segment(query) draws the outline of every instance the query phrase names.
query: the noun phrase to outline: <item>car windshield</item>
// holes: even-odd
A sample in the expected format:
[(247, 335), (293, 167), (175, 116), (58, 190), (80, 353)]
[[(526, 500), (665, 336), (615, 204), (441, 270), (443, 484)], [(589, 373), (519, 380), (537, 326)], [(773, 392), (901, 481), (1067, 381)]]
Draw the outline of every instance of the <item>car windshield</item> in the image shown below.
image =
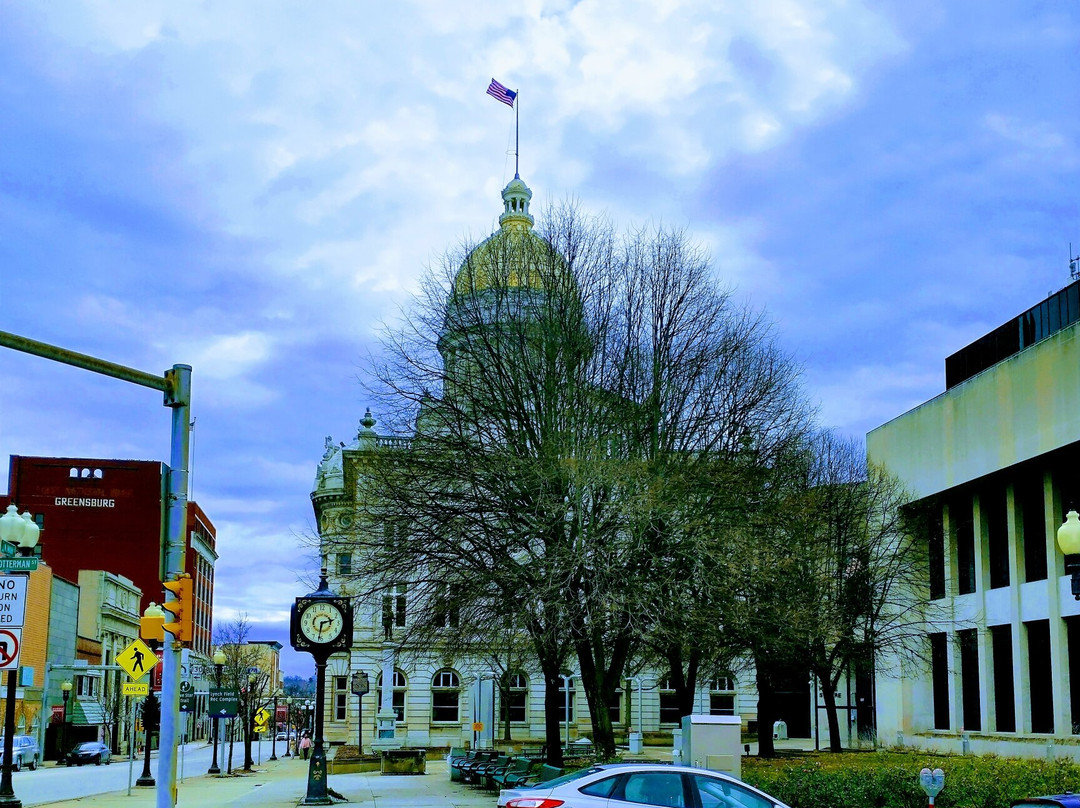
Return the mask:
[(95, 751), (99, 745), (95, 742), (86, 742), (79, 744), (75, 751)]

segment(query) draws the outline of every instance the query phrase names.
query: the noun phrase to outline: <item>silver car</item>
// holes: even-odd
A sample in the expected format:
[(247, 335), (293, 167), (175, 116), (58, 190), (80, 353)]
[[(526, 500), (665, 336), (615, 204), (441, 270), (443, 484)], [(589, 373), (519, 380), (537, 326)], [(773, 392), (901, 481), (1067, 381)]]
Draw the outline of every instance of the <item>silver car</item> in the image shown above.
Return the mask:
[[(24, 765), (31, 770), (35, 770), (38, 766), (41, 758), (40, 751), (37, 742), (32, 736), (24, 735), (17, 735), (12, 738), (13, 746), (13, 753), (12, 768), (16, 771), (20, 771)], [(0, 738), (0, 765), (2, 765), (4, 757), (4, 738)]]
[(633, 764), (601, 764), (532, 786), (502, 790), (498, 800), (498, 808), (615, 808), (619, 806), (663, 806), (667, 808), (789, 808), (785, 804), (729, 775), (695, 767), (637, 763)]

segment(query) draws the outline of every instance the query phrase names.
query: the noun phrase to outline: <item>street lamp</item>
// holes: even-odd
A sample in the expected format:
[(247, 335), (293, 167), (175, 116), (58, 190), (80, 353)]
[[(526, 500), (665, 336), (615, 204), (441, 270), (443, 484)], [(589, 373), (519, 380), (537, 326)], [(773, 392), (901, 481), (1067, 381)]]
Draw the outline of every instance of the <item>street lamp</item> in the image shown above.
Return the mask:
[(286, 751), (283, 757), (291, 757), (291, 750), (290, 735), (292, 719), (292, 709), (293, 697), (289, 696), (285, 699), (286, 707), (286, 720), (285, 724), (286, 728)]
[(252, 759), (251, 748), (252, 744), (255, 740), (255, 709), (256, 705), (255, 692), (255, 685), (259, 676), (254, 672), (249, 674), (248, 679), (247, 702), (247, 715), (245, 721), (246, 734), (249, 742), (246, 745), (244, 770), (250, 772), (254, 764), (254, 760)]
[(59, 748), (60, 756), (57, 765), (66, 765), (65, 751), (66, 741), (67, 707), (73, 685), (70, 680), (65, 680), (61, 685), (63, 706)]
[[(1071, 508), (1066, 515), (1066, 521), (1057, 530), (1057, 542), (1061, 551), (1066, 558), (1080, 553), (1080, 515)], [(1075, 600), (1080, 600), (1080, 564), (1075, 563), (1066, 563), (1066, 572), (1071, 573), (1071, 590)]]
[[(220, 717), (216, 716), (213, 719), (213, 757), (211, 765), (208, 770), (208, 774), (220, 774), (220, 770), (218, 762), (218, 751), (219, 729)], [(219, 647), (215, 652), (212, 658), (215, 670), (216, 685), (220, 692), (222, 684), (222, 675), (223, 667), (227, 659), (225, 653)]]
[(276, 755), (276, 739), (278, 723), (277, 718), (278, 699), (281, 694), (280, 689), (275, 689), (273, 693), (273, 707), (272, 736), (272, 752), (269, 761), (275, 761), (278, 759)]
[[(11, 768), (14, 754), (15, 702), (17, 692), (16, 669), (13, 665), (8, 672), (4, 724), (4, 734), (3, 745), (4, 759), (0, 781), (0, 805), (12, 808), (21, 808), (22, 802), (15, 797), (12, 783)], [(10, 503), (5, 513), (0, 519), (0, 538), (17, 546), (21, 555), (32, 555), (38, 540), (40, 530), (29, 512), (25, 512), (19, 517), (16, 505)]]
[(306, 730), (310, 733), (308, 734), (314, 736), (315, 701), (309, 698), (306, 702), (306, 706), (308, 714), (306, 721)]

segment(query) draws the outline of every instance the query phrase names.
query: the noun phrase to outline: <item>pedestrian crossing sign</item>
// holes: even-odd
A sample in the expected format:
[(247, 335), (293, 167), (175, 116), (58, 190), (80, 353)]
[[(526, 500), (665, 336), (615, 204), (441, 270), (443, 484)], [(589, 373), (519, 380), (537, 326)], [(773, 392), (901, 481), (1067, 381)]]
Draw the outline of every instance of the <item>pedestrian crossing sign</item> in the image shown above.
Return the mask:
[(154, 668), (158, 663), (158, 658), (150, 648), (139, 639), (135, 639), (120, 653), (114, 659), (132, 679), (137, 681)]

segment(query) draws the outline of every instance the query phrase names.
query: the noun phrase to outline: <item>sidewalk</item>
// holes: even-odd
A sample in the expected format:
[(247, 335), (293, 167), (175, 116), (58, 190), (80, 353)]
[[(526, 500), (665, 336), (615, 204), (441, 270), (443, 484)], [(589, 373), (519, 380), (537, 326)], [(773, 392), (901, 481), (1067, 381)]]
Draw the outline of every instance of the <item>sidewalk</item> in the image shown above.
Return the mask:
[[(378, 772), (330, 776), (329, 783), (331, 788), (346, 797), (351, 804), (361, 804), (375, 808), (495, 808), (495, 793), (473, 790), (459, 783), (450, 783), (446, 763), (441, 759), (428, 759), (427, 774), (422, 776), (381, 776)], [(250, 775), (187, 777), (178, 787), (177, 808), (217, 808), (221, 806), (258, 806), (262, 808), (294, 808), (306, 793), (307, 767), (303, 762), (290, 759), (265, 763)], [(155, 788), (133, 789), (129, 798), (124, 790), (46, 804), (55, 808), (152, 808), (155, 804)]]

